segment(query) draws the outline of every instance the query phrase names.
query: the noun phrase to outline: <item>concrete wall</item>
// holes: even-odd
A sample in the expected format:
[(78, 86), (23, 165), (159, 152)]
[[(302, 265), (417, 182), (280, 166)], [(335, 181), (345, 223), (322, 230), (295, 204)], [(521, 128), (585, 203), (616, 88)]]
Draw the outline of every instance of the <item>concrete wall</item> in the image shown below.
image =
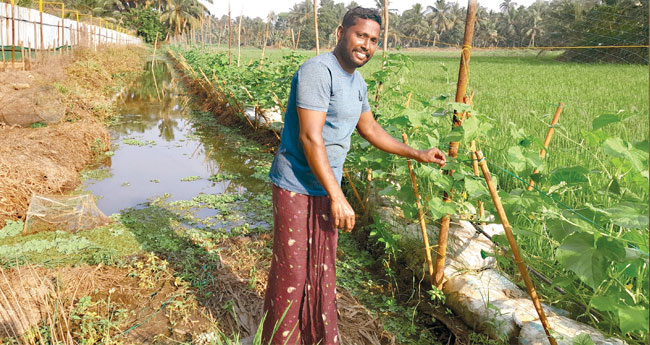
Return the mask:
[[(44, 13), (42, 15), (43, 19), (41, 24), (39, 10), (17, 6), (13, 6), (9, 3), (0, 3), (0, 45), (7, 46), (12, 46), (12, 23), (15, 33), (13, 41), (17, 47), (22, 43), (25, 48), (39, 49), (49, 49), (72, 45), (93, 46), (100, 44), (138, 44), (142, 42), (138, 37), (94, 25), (78, 22), (73, 19), (62, 19), (56, 16)], [(66, 12), (66, 16), (74, 17), (75, 13)], [(94, 18), (93, 23), (98, 24), (100, 18)], [(79, 20), (88, 20), (87, 15)]]

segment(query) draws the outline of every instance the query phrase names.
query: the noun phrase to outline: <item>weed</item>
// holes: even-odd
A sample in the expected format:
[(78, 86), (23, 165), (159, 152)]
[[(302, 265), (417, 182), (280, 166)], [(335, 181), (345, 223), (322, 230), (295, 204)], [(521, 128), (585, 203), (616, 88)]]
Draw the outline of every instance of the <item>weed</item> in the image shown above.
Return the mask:
[(30, 123), (30, 128), (40, 128), (47, 127), (47, 123), (38, 121), (40, 122), (35, 122), (31, 124)]

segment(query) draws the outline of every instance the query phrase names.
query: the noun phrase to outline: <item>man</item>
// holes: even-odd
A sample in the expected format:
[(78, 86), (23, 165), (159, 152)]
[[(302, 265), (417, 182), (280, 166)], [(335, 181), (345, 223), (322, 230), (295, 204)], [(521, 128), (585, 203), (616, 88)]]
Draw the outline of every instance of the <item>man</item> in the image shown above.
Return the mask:
[(350, 138), (355, 126), (362, 137), (379, 149), (423, 162), (445, 164), (445, 155), (438, 149), (416, 150), (396, 140), (381, 128), (375, 120), (368, 104), (366, 84), (357, 69), (369, 61), (376, 49), (381, 29), (381, 18), (375, 10), (358, 7), (347, 12), (337, 30), (338, 44), (333, 51), (310, 59), (301, 66), (293, 78), (281, 141), (269, 175), (273, 183), (274, 240), (272, 261), (265, 299), (266, 317), (263, 334), (264, 344), (336, 344), (340, 342), (337, 326), (335, 268), (338, 229), (352, 230), (355, 223), (355, 214), (340, 188), (342, 169), (350, 144)]

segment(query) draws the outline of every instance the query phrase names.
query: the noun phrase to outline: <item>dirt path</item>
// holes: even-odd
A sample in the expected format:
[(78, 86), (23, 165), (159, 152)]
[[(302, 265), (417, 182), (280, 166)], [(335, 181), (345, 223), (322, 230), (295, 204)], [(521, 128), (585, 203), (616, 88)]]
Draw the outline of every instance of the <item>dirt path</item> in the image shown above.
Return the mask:
[(96, 52), (89, 50), (76, 51), (71, 55), (52, 57), (43, 64), (35, 64), (31, 71), (0, 71), (0, 79), (10, 81), (0, 86), (0, 225), (4, 226), (6, 220), (24, 219), (31, 194), (51, 194), (65, 192), (80, 184), (78, 172), (93, 160), (95, 155), (108, 149), (109, 138), (103, 122), (113, 114), (113, 98), (142, 68), (145, 49), (141, 48), (102, 48)]

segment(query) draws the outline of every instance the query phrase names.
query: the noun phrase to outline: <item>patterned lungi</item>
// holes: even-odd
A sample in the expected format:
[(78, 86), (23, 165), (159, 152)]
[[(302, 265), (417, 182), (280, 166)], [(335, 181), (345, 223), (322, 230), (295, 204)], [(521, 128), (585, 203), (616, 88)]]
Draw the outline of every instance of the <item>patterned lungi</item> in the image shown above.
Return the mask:
[[(288, 191), (273, 185), (274, 240), (273, 245), (273, 255), (265, 298), (264, 308), (266, 315), (263, 332), (263, 343), (267, 344), (272, 339), (272, 344), (317, 344), (326, 345), (339, 344), (337, 322), (336, 295), (336, 274), (335, 269), (338, 232), (334, 227), (331, 217), (330, 200), (325, 196), (309, 196)], [(275, 334), (272, 333), (277, 323), (278, 327)]]

